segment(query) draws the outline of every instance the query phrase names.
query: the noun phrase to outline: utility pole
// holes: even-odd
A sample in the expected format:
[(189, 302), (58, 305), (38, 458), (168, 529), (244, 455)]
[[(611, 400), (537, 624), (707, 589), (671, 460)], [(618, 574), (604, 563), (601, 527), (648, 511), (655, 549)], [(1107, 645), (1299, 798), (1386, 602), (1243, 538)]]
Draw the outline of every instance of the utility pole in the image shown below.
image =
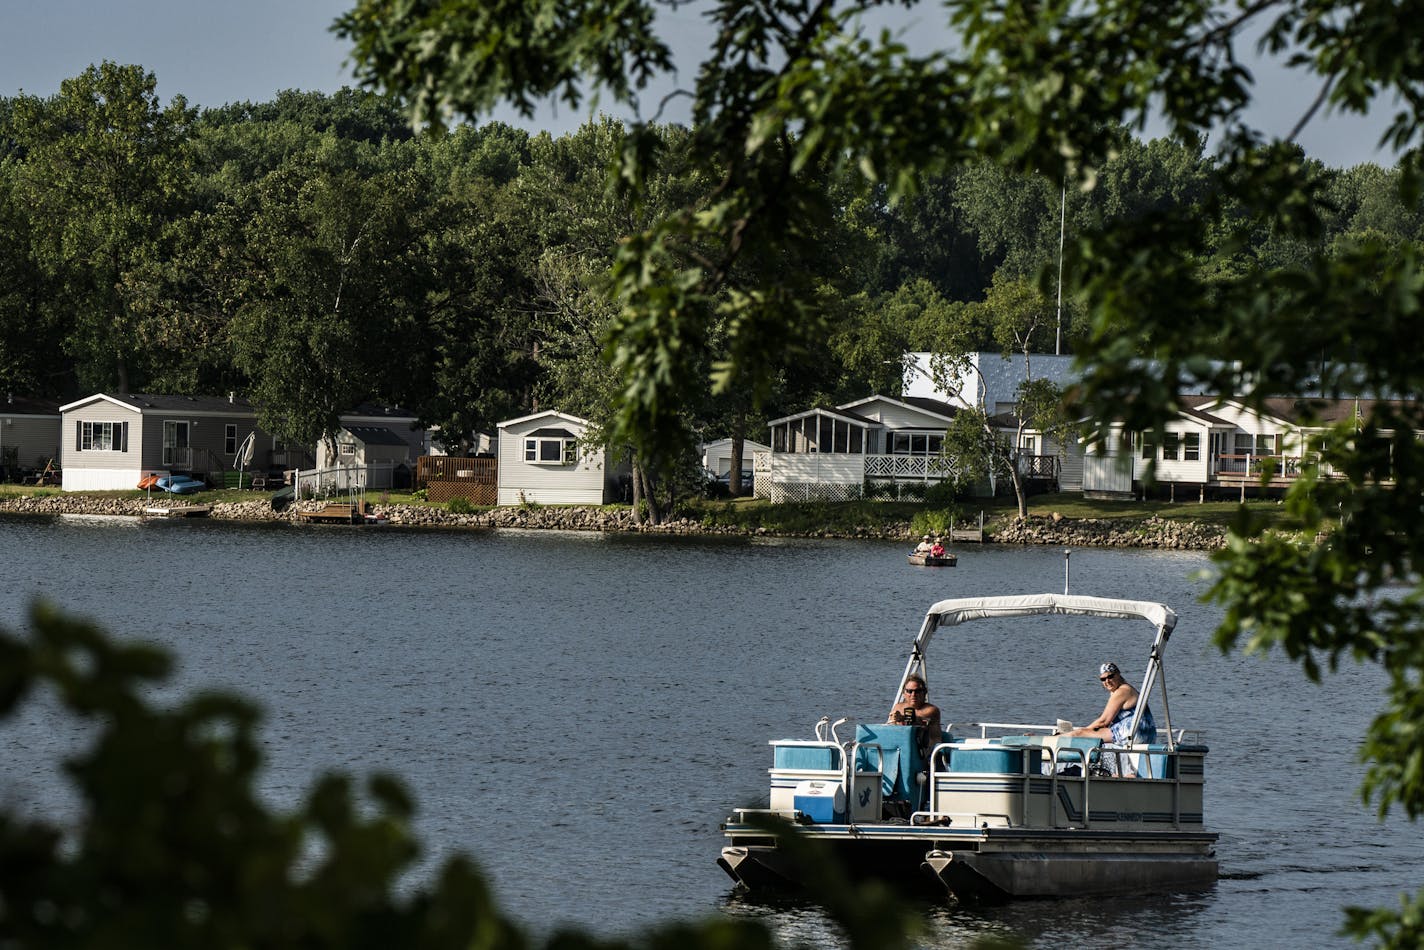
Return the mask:
[(1066, 177), (1062, 183), (1060, 213), (1060, 239), (1058, 269), (1057, 304), (1055, 344), (1055, 355), (1061, 355), (1062, 331), (1062, 286), (1064, 243), (1066, 216)]

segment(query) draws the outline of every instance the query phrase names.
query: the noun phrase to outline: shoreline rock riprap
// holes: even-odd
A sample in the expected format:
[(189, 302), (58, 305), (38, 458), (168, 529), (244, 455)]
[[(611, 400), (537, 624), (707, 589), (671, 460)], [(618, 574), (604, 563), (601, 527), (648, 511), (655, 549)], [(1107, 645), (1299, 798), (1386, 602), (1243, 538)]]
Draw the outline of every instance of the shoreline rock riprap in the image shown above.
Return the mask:
[(1073, 547), (1137, 547), (1186, 550), (1215, 550), (1225, 546), (1226, 532), (1220, 526), (1185, 520), (1160, 518), (1153, 516), (1144, 519), (1056, 519), (1042, 517), (1001, 522), (996, 525), (993, 540), (998, 543), (1015, 544), (1049, 544)]
[[(443, 529), (500, 528), (653, 533), (679, 535), (773, 536), (784, 534), (769, 528), (707, 523), (686, 518), (674, 519), (659, 526), (635, 525), (630, 509), (613, 508), (546, 506), (505, 507), (460, 514), (430, 506), (375, 504), (373, 510), (394, 525)], [(1225, 530), (1215, 525), (1176, 519), (1074, 519), (1038, 515), (1023, 521), (1005, 518), (988, 527), (989, 540), (995, 543), (1081, 547), (1135, 547), (1186, 550), (1215, 550), (1225, 545)], [(73, 494), (16, 497), (0, 500), (0, 514), (51, 516), (69, 514), (137, 517), (150, 505), (184, 503), (174, 499), (111, 498), (92, 495)], [(278, 523), (295, 521), (294, 509), (276, 513), (265, 498), (250, 501), (209, 503), (210, 519), (252, 523)], [(881, 525), (785, 535), (870, 540), (903, 541), (912, 537), (909, 522), (890, 521)], [(304, 501), (299, 510), (316, 510), (322, 505)]]

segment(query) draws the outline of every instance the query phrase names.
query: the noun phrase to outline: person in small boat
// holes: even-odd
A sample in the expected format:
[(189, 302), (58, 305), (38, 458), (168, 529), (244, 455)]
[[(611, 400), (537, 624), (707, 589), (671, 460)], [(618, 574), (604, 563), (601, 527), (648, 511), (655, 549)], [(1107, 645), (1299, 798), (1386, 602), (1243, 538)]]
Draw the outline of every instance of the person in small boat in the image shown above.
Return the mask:
[[(1099, 738), (1119, 745), (1126, 744), (1131, 737), (1132, 720), (1139, 703), (1139, 692), (1124, 679), (1117, 665), (1111, 661), (1100, 665), (1099, 679), (1104, 688), (1110, 693), (1102, 713), (1092, 723), (1068, 732), (1070, 736)], [(1136, 738), (1137, 743), (1150, 743), (1155, 741), (1156, 735), (1155, 723), (1149, 707), (1143, 702)]]
[(925, 730), (920, 735), (920, 745), (923, 754), (939, 743), (941, 735), (941, 713), (938, 707), (927, 701), (927, 682), (917, 674), (912, 674), (905, 679), (902, 696), (895, 704), (891, 711), (888, 723), (893, 724), (922, 726)]
[(946, 552), (944, 547), (940, 538), (936, 537), (929, 551), (930, 557), (940, 558), (944, 557)]
[(915, 554), (928, 555), (932, 547), (931, 536), (927, 533), (913, 551)]

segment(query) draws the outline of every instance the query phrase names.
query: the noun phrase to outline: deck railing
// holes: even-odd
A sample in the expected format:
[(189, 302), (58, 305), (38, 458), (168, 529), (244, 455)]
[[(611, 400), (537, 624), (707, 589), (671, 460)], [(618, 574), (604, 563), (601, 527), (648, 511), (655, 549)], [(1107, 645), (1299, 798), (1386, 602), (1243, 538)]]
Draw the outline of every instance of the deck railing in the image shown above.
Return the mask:
[(292, 483), (298, 498), (311, 497), (328, 497), (344, 493), (358, 493), (373, 489), (385, 490), (393, 487), (396, 469), (404, 464), (390, 461), (380, 461), (361, 465), (353, 465), (324, 469), (294, 470)]
[(930, 480), (939, 480), (951, 477), (955, 471), (955, 466), (951, 460), (939, 455), (919, 455), (876, 454), (864, 456), (864, 474), (866, 478), (891, 478), (895, 479), (910, 478)]
[(476, 458), (437, 456), (422, 456), (417, 459), (416, 487), (428, 489), (428, 500), (435, 502), (447, 502), (462, 497), (477, 506), (489, 507), (497, 504), (497, 460), (492, 458)]
[(1248, 454), (1241, 455), (1217, 455), (1214, 459), (1214, 470), (1217, 478), (1234, 479), (1258, 479), (1268, 471), (1273, 479), (1294, 479), (1299, 476), (1302, 460), (1299, 456), (1267, 455)]
[(1019, 470), (1025, 477), (1035, 479), (1057, 479), (1059, 472), (1059, 466), (1060, 458), (1056, 455), (1021, 455), (1019, 459)]

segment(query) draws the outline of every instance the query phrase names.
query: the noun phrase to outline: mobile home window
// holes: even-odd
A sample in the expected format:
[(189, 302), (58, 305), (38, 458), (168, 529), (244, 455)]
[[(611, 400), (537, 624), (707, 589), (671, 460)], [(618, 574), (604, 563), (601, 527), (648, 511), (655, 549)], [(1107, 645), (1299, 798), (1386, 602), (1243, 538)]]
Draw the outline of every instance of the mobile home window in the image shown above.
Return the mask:
[(1155, 444), (1151, 442), (1146, 433), (1140, 434), (1141, 458), (1145, 460), (1149, 460), (1154, 458), (1156, 449)]
[(908, 433), (893, 433), (891, 454), (904, 455), (924, 455), (939, 454), (942, 448), (943, 436), (935, 435)]
[(224, 428), (224, 452), (228, 455), (235, 455), (237, 451), (237, 426), (234, 424), (227, 424)]
[(78, 422), (77, 447), (80, 451), (113, 451), (122, 452), (127, 450), (127, 422)]
[(1245, 455), (1268, 456), (1276, 454), (1276, 440), (1274, 434), (1258, 434), (1242, 433), (1238, 432), (1235, 436), (1236, 455)]
[(540, 436), (526, 438), (524, 442), (525, 450), (525, 461), (536, 464), (573, 464), (576, 460), (576, 440), (571, 437)]
[(1190, 433), (1184, 434), (1182, 446), (1184, 461), (1198, 461), (1200, 457), (1200, 433)]
[(1177, 460), (1180, 438), (1179, 433), (1169, 432), (1164, 434), (1164, 439), (1162, 449), (1162, 456), (1163, 460)]

